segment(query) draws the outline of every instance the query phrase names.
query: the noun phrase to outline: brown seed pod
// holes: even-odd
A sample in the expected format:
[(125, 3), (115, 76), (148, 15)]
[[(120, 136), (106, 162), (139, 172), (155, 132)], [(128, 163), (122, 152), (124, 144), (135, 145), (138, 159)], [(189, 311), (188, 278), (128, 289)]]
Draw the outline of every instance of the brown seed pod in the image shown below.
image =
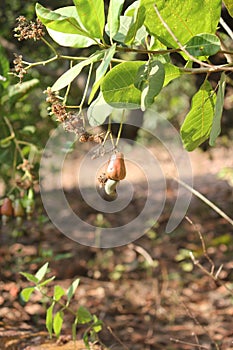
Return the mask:
[(109, 160), (106, 172), (106, 177), (113, 180), (119, 181), (124, 179), (126, 175), (126, 170), (125, 166), (124, 157), (123, 153), (119, 152), (117, 152), (112, 155)]
[(13, 210), (12, 201), (8, 198), (6, 198), (8, 197), (4, 198), (3, 203), (1, 207), (2, 222), (4, 226), (8, 221), (9, 219), (13, 214)]

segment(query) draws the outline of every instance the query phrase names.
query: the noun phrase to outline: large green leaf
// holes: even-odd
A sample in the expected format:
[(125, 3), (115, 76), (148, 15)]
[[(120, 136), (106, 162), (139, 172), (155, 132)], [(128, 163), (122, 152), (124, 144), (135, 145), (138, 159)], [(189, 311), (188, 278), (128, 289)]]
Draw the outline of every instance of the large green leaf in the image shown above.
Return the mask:
[(103, 0), (73, 0), (77, 10), (80, 19), (86, 29), (93, 37), (102, 39), (103, 37), (103, 32), (105, 23), (104, 2)]
[(209, 142), (210, 146), (214, 146), (216, 139), (219, 135), (221, 131), (221, 120), (224, 102), (224, 98), (226, 82), (226, 77), (225, 73), (222, 73), (221, 78), (219, 82), (219, 85), (217, 95), (216, 104), (214, 114), (213, 122), (212, 127), (210, 133), (210, 138)]
[[(59, 30), (54, 30), (47, 27), (47, 30), (49, 34), (55, 42), (62, 46), (69, 47), (79, 48), (88, 47), (94, 44), (96, 44), (96, 41), (88, 37), (81, 35), (68, 33), (70, 34), (60, 32)], [(62, 15), (68, 17), (73, 17), (76, 19), (80, 26), (81, 26), (80, 20), (77, 13), (76, 8), (75, 6), (66, 6), (68, 7), (63, 7), (55, 10), (54, 12)]]
[(139, 67), (137, 75), (135, 81), (135, 86), (142, 91), (141, 98), (141, 107), (142, 111), (143, 111), (154, 103), (154, 98), (158, 95), (161, 90), (163, 86), (165, 75), (164, 66), (160, 61), (154, 60), (147, 63)]
[(105, 50), (104, 56), (102, 61), (96, 71), (96, 76), (95, 81), (92, 88), (88, 102), (88, 105), (92, 100), (101, 83), (102, 79), (106, 72), (115, 53), (116, 49), (116, 44), (115, 44), (109, 48), (110, 49)]
[(133, 62), (124, 62), (116, 66), (110, 71), (106, 75), (102, 83), (101, 88), (105, 101), (112, 106), (116, 108), (121, 108), (134, 109), (139, 107), (141, 102), (141, 91), (135, 87), (134, 83), (136, 78), (139, 67), (145, 63), (142, 61), (135, 61)]
[(161, 15), (164, 20), (175, 35), (182, 44), (186, 43), (194, 36), (201, 33), (210, 33), (214, 34), (216, 30), (220, 17), (222, 0), (156, 0), (158, 1), (150, 0), (141, 0), (141, 6), (144, 6), (146, 10), (146, 15), (145, 24), (150, 34), (154, 35), (156, 37), (164, 44), (169, 47), (177, 47), (177, 44), (161, 22), (156, 13), (153, 5), (156, 4)]
[(171, 81), (181, 76), (182, 75), (182, 71), (176, 66), (170, 63), (164, 63), (165, 74), (165, 78), (164, 81), (163, 86), (165, 86)]
[(87, 60), (82, 61), (71, 68), (58, 78), (58, 80), (54, 83), (52, 87), (52, 91), (58, 91), (69, 85), (80, 73), (83, 68), (88, 65), (99, 60), (103, 55), (103, 52), (97, 52), (97, 53), (93, 55), (86, 59)]
[(198, 92), (193, 96), (192, 101), (191, 110), (187, 115), (183, 124), (181, 128), (181, 136), (185, 147), (188, 151), (192, 151), (196, 148), (209, 137), (212, 124), (213, 120), (215, 104), (216, 97), (213, 91), (209, 82), (205, 81)]
[(37, 16), (40, 20), (46, 27), (62, 33), (71, 34), (76, 34), (84, 36), (91, 38), (95, 38), (94, 37), (81, 27), (76, 18), (72, 17), (68, 17), (55, 12), (48, 9), (37, 3), (36, 6), (36, 12)]
[(220, 41), (218, 37), (216, 35), (203, 33), (204, 34), (199, 34), (190, 39), (186, 44), (186, 49), (191, 55), (196, 56), (210, 56), (216, 54), (220, 49)]
[(108, 12), (107, 23), (107, 29), (109, 33), (109, 35), (111, 39), (117, 34), (120, 24), (120, 16), (122, 9), (124, 1), (125, 0), (110, 0)]
[(137, 32), (142, 26), (144, 22), (145, 18), (145, 9), (144, 7), (140, 7), (135, 10), (134, 15), (131, 20), (131, 23), (129, 29), (125, 38), (125, 43), (129, 45), (131, 45), (135, 40)]
[(231, 16), (232, 18), (233, 16), (233, 1), (231, 0), (224, 0), (225, 5), (228, 11)]
[(100, 92), (98, 96), (91, 104), (88, 109), (87, 114), (88, 120), (90, 125), (93, 126), (98, 126), (103, 124), (105, 120), (111, 113), (113, 109), (113, 107), (112, 107), (106, 103), (103, 97), (102, 92)]

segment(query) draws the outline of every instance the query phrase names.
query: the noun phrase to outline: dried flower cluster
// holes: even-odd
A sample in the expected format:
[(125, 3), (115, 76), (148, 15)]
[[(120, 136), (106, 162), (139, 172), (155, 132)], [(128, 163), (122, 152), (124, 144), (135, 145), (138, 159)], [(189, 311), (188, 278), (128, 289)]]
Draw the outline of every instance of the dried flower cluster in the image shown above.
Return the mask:
[(30, 21), (28, 21), (24, 16), (20, 16), (16, 19), (18, 24), (14, 29), (14, 33), (15, 31), (16, 33), (14, 36), (18, 38), (19, 41), (30, 39), (37, 40), (41, 40), (45, 33), (44, 31), (44, 27), (40, 20), (36, 18), (36, 22)]
[(72, 112), (67, 112), (65, 107), (60, 101), (56, 93), (51, 90), (51, 88), (46, 88), (48, 89), (44, 92), (47, 94), (46, 102), (50, 103), (51, 104), (51, 108), (52, 114), (54, 114), (59, 122), (61, 122), (65, 130), (69, 132), (74, 132), (78, 137), (79, 135), (79, 141), (82, 143), (90, 141), (92, 141), (96, 143), (103, 143), (103, 136), (98, 134), (94, 135), (87, 132), (84, 126), (84, 121), (82, 117)]
[(25, 68), (24, 69), (23, 59), (22, 55), (18, 55), (15, 53), (14, 52), (15, 59), (13, 60), (15, 75), (20, 79), (20, 83), (21, 82), (24, 76), (27, 72)]

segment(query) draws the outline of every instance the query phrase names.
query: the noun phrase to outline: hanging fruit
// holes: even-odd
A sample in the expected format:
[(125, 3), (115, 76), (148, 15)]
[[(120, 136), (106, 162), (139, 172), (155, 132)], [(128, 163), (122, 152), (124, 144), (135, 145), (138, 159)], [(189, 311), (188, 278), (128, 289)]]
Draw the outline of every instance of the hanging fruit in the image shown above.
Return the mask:
[(22, 222), (22, 219), (24, 215), (25, 214), (24, 209), (21, 203), (21, 200), (19, 199), (15, 199), (14, 204), (14, 215), (16, 218), (16, 224), (17, 226), (21, 226)]
[(99, 186), (98, 189), (98, 191), (101, 197), (105, 200), (111, 202), (109, 201), (114, 201), (117, 197), (118, 195), (116, 189), (116, 187), (119, 182), (119, 181), (108, 179), (107, 180), (107, 181)]
[(117, 152), (112, 155), (109, 160), (106, 172), (106, 176), (107, 178), (112, 180), (119, 181), (124, 179), (126, 175), (126, 170), (125, 166), (124, 157), (123, 153), (119, 152)]
[(1, 207), (1, 209), (2, 221), (3, 225), (6, 225), (9, 220), (9, 219), (13, 214), (13, 209), (12, 202), (7, 196), (5, 199), (4, 197), (3, 203)]

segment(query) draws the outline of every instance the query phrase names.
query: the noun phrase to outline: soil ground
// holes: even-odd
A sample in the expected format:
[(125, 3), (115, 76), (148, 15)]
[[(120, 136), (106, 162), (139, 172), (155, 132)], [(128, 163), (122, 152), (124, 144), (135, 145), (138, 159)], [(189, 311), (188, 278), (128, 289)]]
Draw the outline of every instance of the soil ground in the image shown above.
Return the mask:
[[(45, 316), (46, 304), (39, 294), (34, 294), (28, 303), (24, 304), (20, 298), (20, 290), (29, 285), (19, 273), (21, 271), (33, 273), (48, 260), (50, 269), (49, 275), (55, 275), (56, 279), (51, 286), (58, 284), (64, 288), (68, 287), (75, 278), (80, 277), (81, 281), (71, 305), (74, 310), (82, 304), (105, 323), (99, 339), (108, 349), (153, 350), (219, 349), (224, 350), (233, 349), (233, 305), (232, 301), (233, 271), (233, 231), (231, 225), (194, 195), (186, 214), (193, 224), (184, 218), (179, 226), (170, 234), (164, 232), (177, 191), (177, 185), (171, 176), (173, 168), (165, 154), (159, 152), (159, 161), (167, 169), (167, 184), (166, 203), (157, 223), (147, 233), (135, 241), (121, 247), (102, 249), (84, 246), (71, 240), (64, 235), (50, 222), (41, 220), (37, 209), (37, 218), (31, 222), (24, 222), (22, 229), (15, 229), (13, 222), (1, 228), (0, 245), (0, 350), (67, 349), (74, 349), (74, 345), (70, 341), (72, 317), (66, 314), (62, 336), (57, 344), (55, 339), (49, 342), (45, 327)], [(221, 147), (205, 152), (198, 150), (191, 154), (194, 179), (194, 187), (217, 205), (231, 217), (233, 212), (232, 197), (232, 188), (226, 180), (219, 179), (217, 174), (224, 167), (233, 165), (232, 154), (229, 148)], [(96, 220), (96, 212), (92, 212), (74, 187), (70, 174), (75, 163), (66, 166), (65, 185), (67, 199), (74, 211), (82, 212), (84, 218), (90, 222)], [(76, 349), (84, 349), (82, 338), (84, 327), (78, 327), (77, 332), (79, 341), (76, 345)], [(200, 265), (194, 266), (188, 252), (193, 252)], [(206, 244), (206, 255), (198, 232), (201, 232)], [(143, 186), (138, 188), (138, 198), (144, 198)], [(92, 349), (105, 348), (100, 344), (92, 345)], [(216, 282), (213, 278), (218, 270)], [(140, 173), (136, 181), (140, 182)], [(212, 267), (208, 256), (213, 263)]]

